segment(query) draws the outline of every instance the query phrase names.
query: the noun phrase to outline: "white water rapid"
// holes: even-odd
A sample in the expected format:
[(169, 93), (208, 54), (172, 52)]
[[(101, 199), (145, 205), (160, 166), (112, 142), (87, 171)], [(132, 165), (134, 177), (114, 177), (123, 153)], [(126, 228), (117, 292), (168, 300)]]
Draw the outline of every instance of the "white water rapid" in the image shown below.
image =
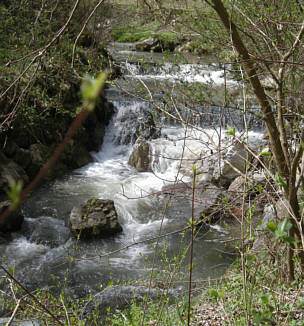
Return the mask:
[[(165, 201), (164, 196), (151, 194), (160, 193), (163, 187), (173, 185), (177, 180), (189, 182), (190, 178), (179, 171), (181, 153), (188, 157), (197, 152), (198, 147), (203, 154), (211, 150), (208, 138), (217, 140), (217, 129), (206, 129), (202, 132), (196, 131), (186, 131), (183, 127), (168, 123), (162, 126), (160, 137), (149, 141), (152, 148), (152, 172), (138, 172), (127, 163), (132, 150), (134, 137), (137, 128), (135, 123), (143, 114), (152, 109), (147, 103), (122, 94), (112, 87), (108, 92), (108, 98), (115, 105), (117, 112), (108, 126), (101, 151), (93, 154), (95, 162), (41, 187), (33, 193), (22, 208), (26, 218), (22, 231), (13, 235), (13, 240), (7, 244), (0, 245), (0, 253), (6, 260), (8, 265), (15, 268), (16, 277), (31, 288), (54, 285), (66, 277), (68, 289), (80, 295), (105, 287), (110, 281), (119, 282), (123, 281), (148, 279), (155, 257), (156, 270), (161, 273), (163, 281), (178, 266), (173, 264), (174, 257), (181, 255), (184, 247), (189, 243), (189, 234), (180, 232), (159, 239), (159, 248), (155, 256), (155, 241), (144, 241), (162, 234), (177, 231), (185, 227), (190, 216), (187, 210), (168, 215), (164, 213)], [(92, 196), (98, 198), (113, 199), (119, 216), (119, 221), (123, 228), (123, 233), (111, 238), (77, 242), (70, 234), (68, 226), (68, 217), (73, 206), (79, 205)], [(233, 259), (220, 240), (227, 238), (227, 231), (218, 226), (199, 234), (195, 241), (194, 279), (220, 276)], [(197, 68), (206, 70), (205, 66), (185, 65), (181, 69), (183, 76), (190, 81), (206, 82), (206, 78), (193, 73)], [(148, 75), (148, 79), (171, 79), (171, 75), (166, 64), (162, 70)], [(180, 271), (176, 273), (176, 288), (182, 286), (181, 275), (187, 277), (187, 254)], [(215, 77), (215, 83), (222, 83), (222, 72), (213, 69), (207, 78)], [(138, 70), (133, 73), (126, 78), (139, 78)], [(182, 76), (176, 72), (174, 76), (178, 79)], [(115, 250), (115, 254), (106, 255)], [(73, 256), (73, 261), (68, 258)]]

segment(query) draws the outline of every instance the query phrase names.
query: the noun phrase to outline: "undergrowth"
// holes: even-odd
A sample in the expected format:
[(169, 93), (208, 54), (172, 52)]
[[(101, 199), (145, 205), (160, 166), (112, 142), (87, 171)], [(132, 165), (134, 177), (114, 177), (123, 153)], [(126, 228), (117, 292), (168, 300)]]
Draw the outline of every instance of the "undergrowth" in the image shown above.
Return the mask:
[[(233, 325), (237, 326), (248, 325), (281, 325), (304, 326), (304, 290), (302, 277), (299, 273), (296, 280), (289, 284), (283, 280), (286, 266), (278, 266), (264, 249), (257, 253), (246, 253), (246, 272), (244, 276), (244, 272), (241, 259), (237, 260), (225, 275), (202, 296), (201, 300), (219, 308), (218, 313), (225, 317), (226, 325)], [(283, 262), (285, 256), (281, 255), (278, 258)], [(285, 249), (285, 246), (278, 249)]]

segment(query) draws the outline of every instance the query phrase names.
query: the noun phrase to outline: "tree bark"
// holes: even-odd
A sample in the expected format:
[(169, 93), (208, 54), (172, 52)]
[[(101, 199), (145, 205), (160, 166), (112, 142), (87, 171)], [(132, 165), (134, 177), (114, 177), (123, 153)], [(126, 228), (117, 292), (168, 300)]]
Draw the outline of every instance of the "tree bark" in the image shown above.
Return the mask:
[(211, 0), (210, 4), (217, 13), (229, 35), (231, 36), (232, 42), (237, 51), (240, 56), (243, 63), (243, 67), (249, 79), (249, 81), (253, 89), (262, 111), (264, 120), (268, 131), (271, 148), (273, 152), (275, 162), (280, 175), (288, 180), (289, 174), (289, 169), (285, 158), (284, 153), (280, 139), (280, 135), (271, 106), (267, 98), (263, 87), (260, 81), (256, 70), (246, 47), (239, 34), (235, 24), (231, 21), (227, 11), (221, 0)]
[[(279, 126), (277, 125), (274, 112), (272, 110), (271, 105), (266, 95), (265, 90), (260, 81), (254, 64), (234, 22), (231, 20), (227, 10), (223, 4), (222, 0), (205, 0), (205, 2), (213, 8), (218, 15), (232, 41), (233, 45), (241, 58), (242, 64), (260, 106), (267, 129), (271, 148), (273, 155), (275, 164), (280, 176), (284, 178), (286, 182), (284, 189), (284, 193), (289, 205), (290, 216), (290, 220), (293, 226), (291, 232), (297, 240), (301, 240), (301, 225), (297, 223), (302, 223), (299, 210), (299, 204), (297, 196), (296, 177), (296, 170), (297, 162), (302, 153), (298, 152), (292, 163), (289, 156), (286, 137), (284, 127), (282, 113), (282, 89), (279, 88), (277, 93), (279, 96), (279, 113)], [(283, 62), (287, 60), (299, 44), (301, 38), (304, 34), (304, 23), (303, 23), (294, 43), (288, 52), (283, 57)], [(293, 243), (289, 249), (288, 257), (289, 265), (289, 275), (290, 279), (294, 279), (294, 268), (292, 259), (294, 250)], [(298, 257), (300, 258), (302, 270), (304, 270), (304, 250), (299, 241), (298, 250)], [(284, 68), (284, 62), (280, 70), (283, 75)], [(279, 87), (282, 87), (282, 77), (280, 83)]]

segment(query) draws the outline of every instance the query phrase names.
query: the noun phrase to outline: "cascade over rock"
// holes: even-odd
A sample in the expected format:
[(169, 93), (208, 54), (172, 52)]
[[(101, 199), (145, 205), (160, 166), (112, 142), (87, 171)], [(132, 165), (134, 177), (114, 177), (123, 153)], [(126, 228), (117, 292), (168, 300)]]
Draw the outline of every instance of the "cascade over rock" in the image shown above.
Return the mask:
[(113, 200), (98, 199), (93, 198), (78, 207), (74, 207), (71, 212), (70, 217), (70, 226), (72, 234), (77, 237), (78, 235), (82, 239), (86, 239), (94, 237), (105, 237), (110, 236), (122, 231), (122, 227), (118, 222), (116, 209), (115, 209)]

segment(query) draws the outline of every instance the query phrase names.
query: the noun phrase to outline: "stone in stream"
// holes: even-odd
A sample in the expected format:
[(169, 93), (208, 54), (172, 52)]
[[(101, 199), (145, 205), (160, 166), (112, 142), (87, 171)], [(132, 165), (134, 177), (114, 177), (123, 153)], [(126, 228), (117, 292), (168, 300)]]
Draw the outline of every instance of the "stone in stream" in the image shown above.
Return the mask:
[(118, 223), (117, 214), (115, 209), (113, 200), (98, 199), (93, 198), (78, 207), (74, 207), (71, 212), (70, 217), (70, 226), (72, 234), (77, 237), (78, 236), (82, 239), (87, 239), (97, 237), (104, 237), (111, 236), (122, 231), (122, 226)]
[(135, 167), (138, 172), (146, 172), (151, 171), (150, 162), (151, 164), (150, 151), (150, 147), (149, 143), (145, 140), (141, 138), (139, 138), (135, 144), (134, 147), (133, 151), (130, 156), (128, 163), (130, 166)]

